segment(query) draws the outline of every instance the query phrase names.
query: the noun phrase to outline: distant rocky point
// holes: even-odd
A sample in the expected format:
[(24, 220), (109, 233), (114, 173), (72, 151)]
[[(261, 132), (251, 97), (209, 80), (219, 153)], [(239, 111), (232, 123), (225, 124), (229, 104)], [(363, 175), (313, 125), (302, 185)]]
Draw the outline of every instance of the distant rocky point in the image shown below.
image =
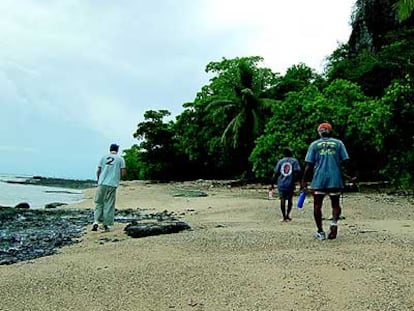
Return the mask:
[(96, 186), (96, 181), (88, 179), (88, 180), (67, 179), (61, 178), (54, 178), (38, 176), (34, 176), (21, 180), (0, 180), (3, 182), (14, 184), (40, 185), (45, 186), (56, 187), (76, 189), (84, 189), (94, 187)]

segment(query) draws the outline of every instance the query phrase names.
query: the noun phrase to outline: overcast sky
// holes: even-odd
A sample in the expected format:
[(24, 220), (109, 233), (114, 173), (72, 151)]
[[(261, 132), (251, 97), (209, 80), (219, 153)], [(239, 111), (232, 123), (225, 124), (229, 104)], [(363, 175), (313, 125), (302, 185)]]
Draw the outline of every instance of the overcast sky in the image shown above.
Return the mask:
[(312, 1), (294, 0), (285, 1), (277, 0), (93, 0), (1, 0), (0, 39), (0, 104), (1, 110), (0, 173), (11, 173), (83, 179), (94, 178), (98, 160), (106, 152), (113, 141), (119, 143), (122, 149), (128, 149), (136, 142), (132, 135), (146, 110), (168, 109), (174, 117), (182, 112), (182, 105), (192, 100), (209, 78), (204, 70), (209, 62), (229, 58), (260, 55), (264, 58), (264, 66), (282, 74), (288, 67), (302, 62), (320, 72), (325, 58), (337, 48), (339, 43), (346, 43), (351, 32), (350, 19), (354, 0), (316, 0)]

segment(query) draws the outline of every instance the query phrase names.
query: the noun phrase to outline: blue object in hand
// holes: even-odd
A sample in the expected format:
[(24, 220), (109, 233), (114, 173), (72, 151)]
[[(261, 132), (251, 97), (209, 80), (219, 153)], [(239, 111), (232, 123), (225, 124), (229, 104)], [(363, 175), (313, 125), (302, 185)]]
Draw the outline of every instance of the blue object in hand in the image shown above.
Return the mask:
[(306, 191), (302, 190), (299, 195), (297, 203), (297, 208), (302, 208), (303, 206), (304, 201), (306, 196)]

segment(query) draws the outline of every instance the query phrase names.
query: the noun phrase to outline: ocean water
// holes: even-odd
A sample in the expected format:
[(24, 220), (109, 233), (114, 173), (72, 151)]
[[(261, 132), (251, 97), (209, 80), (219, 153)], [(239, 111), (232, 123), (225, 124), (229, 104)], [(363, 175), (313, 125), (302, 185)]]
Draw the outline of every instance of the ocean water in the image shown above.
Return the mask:
[(47, 204), (57, 202), (71, 204), (80, 202), (84, 200), (84, 196), (82, 190), (43, 186), (33, 185), (15, 184), (5, 182), (7, 181), (23, 181), (32, 176), (0, 174), (0, 206), (9, 206), (13, 207), (18, 204), (24, 202), (29, 203), (31, 208), (43, 208)]

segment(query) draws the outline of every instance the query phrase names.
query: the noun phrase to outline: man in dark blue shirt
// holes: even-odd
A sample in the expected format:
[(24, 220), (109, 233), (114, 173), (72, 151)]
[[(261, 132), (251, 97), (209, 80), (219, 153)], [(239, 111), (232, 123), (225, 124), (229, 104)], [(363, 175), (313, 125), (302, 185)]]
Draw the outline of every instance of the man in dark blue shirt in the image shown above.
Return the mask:
[[(274, 172), (272, 178), (272, 182), (276, 176), (278, 177), (277, 184), (278, 192), (280, 200), (280, 206), (283, 218), (281, 220), (282, 222), (291, 221), (290, 213), (292, 209), (293, 202), (292, 201), (295, 187), (295, 183), (298, 179), (301, 169), (299, 163), (297, 159), (293, 157), (292, 151), (288, 148), (284, 148), (283, 154), (285, 154), (283, 158), (279, 160), (275, 167)], [(286, 200), (287, 202), (287, 211), (286, 208)]]

